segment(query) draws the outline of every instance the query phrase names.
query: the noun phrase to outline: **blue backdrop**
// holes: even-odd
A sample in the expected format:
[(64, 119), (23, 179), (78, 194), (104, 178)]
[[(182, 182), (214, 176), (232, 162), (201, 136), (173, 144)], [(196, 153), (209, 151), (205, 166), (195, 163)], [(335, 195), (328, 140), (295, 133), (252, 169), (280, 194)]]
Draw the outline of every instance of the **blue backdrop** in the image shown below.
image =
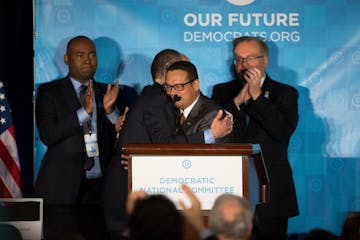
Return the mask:
[[(292, 137), (289, 149), (289, 157), (293, 169), (301, 216), (291, 219), (289, 226), (289, 233), (305, 232), (314, 227), (320, 227), (339, 233), (345, 214), (349, 211), (360, 211), (360, 123), (360, 81), (356, 80), (360, 72), (360, 26), (358, 16), (360, 9), (360, 0), (279, 0), (275, 1), (261, 0), (184, 0), (180, 1), (158, 0), (35, 0), (35, 89), (38, 84), (58, 78), (67, 74), (67, 69), (63, 62), (66, 42), (75, 35), (86, 35), (94, 39), (97, 47), (99, 64), (95, 78), (99, 81), (112, 83), (115, 79), (119, 79), (121, 84), (134, 88), (138, 93), (144, 85), (151, 84), (150, 66), (152, 59), (157, 52), (165, 48), (173, 48), (185, 53), (198, 68), (202, 93), (210, 96), (213, 84), (231, 80), (231, 39), (243, 35), (260, 36), (266, 40), (270, 49), (269, 66), (267, 71), (272, 78), (295, 87), (300, 93), (299, 102), (300, 120), (296, 131)], [(45, 147), (37, 139), (36, 144), (36, 171), (38, 170)]]

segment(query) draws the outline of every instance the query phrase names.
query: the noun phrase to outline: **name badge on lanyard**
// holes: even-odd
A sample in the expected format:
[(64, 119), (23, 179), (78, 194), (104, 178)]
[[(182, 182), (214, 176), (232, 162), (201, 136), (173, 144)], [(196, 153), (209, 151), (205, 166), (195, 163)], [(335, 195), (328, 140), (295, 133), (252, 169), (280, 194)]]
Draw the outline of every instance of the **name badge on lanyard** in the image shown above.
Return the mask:
[(89, 157), (95, 157), (99, 156), (99, 150), (97, 141), (97, 137), (96, 133), (87, 133), (89, 134), (85, 134), (84, 137), (85, 145), (88, 158)]

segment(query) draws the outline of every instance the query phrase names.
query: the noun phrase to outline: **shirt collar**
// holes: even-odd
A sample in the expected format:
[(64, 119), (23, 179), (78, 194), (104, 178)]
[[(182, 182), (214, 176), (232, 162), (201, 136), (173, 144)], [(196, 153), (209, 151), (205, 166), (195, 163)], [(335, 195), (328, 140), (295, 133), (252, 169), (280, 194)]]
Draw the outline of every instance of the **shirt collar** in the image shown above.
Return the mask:
[(88, 82), (87, 82), (83, 84), (69, 76), (71, 82), (73, 86), (77, 93), (79, 91), (79, 87), (83, 85), (84, 85), (88, 86)]
[(266, 74), (263, 74), (265, 75), (261, 78), (260, 89), (262, 87), (266, 77)]
[(199, 96), (194, 100), (196, 101), (192, 101), (194, 102), (186, 108), (182, 111), (180, 111), (184, 114), (185, 120), (187, 117), (190, 113), (192, 109), (198, 100), (200, 96), (200, 93)]

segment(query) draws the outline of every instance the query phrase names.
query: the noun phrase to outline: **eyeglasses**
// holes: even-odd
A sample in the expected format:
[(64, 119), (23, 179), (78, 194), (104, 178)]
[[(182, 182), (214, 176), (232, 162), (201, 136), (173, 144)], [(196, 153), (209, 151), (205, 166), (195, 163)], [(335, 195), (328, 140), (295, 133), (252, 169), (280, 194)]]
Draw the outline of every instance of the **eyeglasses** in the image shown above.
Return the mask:
[(264, 57), (264, 55), (259, 55), (261, 56), (252, 56), (244, 58), (240, 57), (236, 57), (234, 60), (234, 64), (250, 63), (254, 62), (257, 59)]
[(184, 86), (191, 83), (197, 79), (197, 78), (194, 79), (186, 83), (180, 84), (171, 85), (165, 84), (163, 85), (163, 89), (167, 92), (171, 92), (172, 88), (173, 89), (176, 91), (182, 91), (184, 90)]

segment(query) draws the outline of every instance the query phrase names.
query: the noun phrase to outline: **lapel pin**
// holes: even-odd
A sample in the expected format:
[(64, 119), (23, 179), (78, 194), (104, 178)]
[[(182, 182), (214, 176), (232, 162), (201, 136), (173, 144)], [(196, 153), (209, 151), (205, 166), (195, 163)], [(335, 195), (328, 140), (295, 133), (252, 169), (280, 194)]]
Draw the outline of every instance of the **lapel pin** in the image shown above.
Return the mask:
[(264, 95), (266, 99), (269, 99), (269, 91), (265, 91), (265, 94)]

